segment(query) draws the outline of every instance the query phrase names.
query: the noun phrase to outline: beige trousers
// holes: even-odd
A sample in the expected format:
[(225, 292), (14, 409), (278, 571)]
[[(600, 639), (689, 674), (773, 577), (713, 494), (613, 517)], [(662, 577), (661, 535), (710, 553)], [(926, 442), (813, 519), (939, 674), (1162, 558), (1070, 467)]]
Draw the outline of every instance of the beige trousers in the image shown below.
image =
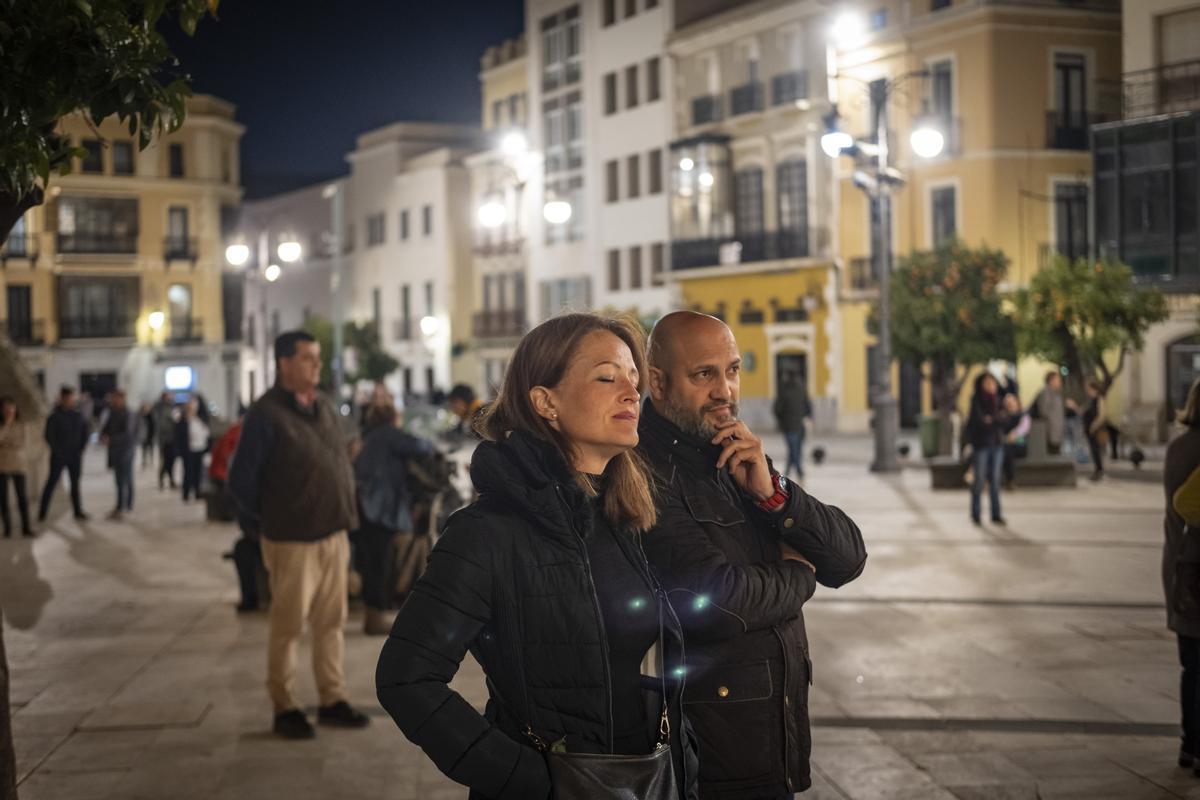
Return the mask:
[(347, 617), (347, 584), (349, 545), (347, 532), (340, 531), (316, 542), (281, 542), (262, 539), (262, 556), (269, 574), (270, 596), (267, 685), (276, 713), (301, 708), (294, 695), (296, 674), (296, 650), (306, 620), (310, 626), (312, 642), (312, 663), (321, 705), (326, 706), (345, 699), (344, 676), (344, 640), (343, 627)]

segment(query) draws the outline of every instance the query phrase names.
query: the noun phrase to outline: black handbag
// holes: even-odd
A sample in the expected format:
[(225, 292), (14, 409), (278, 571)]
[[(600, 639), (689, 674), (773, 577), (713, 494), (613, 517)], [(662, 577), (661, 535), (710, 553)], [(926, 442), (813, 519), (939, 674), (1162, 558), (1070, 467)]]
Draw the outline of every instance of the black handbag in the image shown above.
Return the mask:
[[(659, 592), (658, 602), (659, 626), (658, 647), (662, 700), (658, 742), (650, 753), (642, 755), (572, 753), (560, 751), (533, 732), (532, 727), (527, 722), (523, 733), (547, 760), (555, 800), (680, 800), (670, 743), (671, 731), (668, 713), (668, 697), (664, 661), (663, 608), (666, 598)], [(493, 697), (508, 708), (489, 678), (488, 685)]]

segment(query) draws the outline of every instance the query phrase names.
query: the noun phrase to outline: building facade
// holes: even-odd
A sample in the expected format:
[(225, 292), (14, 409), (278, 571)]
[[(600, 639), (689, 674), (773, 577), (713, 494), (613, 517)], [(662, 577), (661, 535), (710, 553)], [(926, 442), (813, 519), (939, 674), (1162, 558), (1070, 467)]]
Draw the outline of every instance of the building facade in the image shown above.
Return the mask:
[(753, 426), (772, 427), (771, 403), (785, 375), (792, 373), (806, 379), (818, 429), (836, 427), (842, 390), (838, 279), (830, 221), (835, 213), (832, 164), (820, 153), (821, 116), (827, 109), (825, 30), (829, 18), (824, 5), (814, 2), (679, 2), (667, 48), (674, 66), (673, 137), (667, 157), (671, 233), (668, 280), (677, 288), (679, 305), (721, 317), (731, 327), (742, 350), (742, 414)]
[(46, 202), (25, 214), (0, 250), (4, 328), (50, 398), (63, 383), (76, 386), (99, 401), (112, 387), (126, 388), (131, 404), (149, 401), (165, 388), (202, 392), (220, 416), (236, 412), (240, 374), (241, 276), (226, 270), (223, 255), (227, 232), (233, 227), (241, 197), (238, 147), (244, 128), (234, 120), (234, 106), (213, 96), (199, 95), (188, 100), (188, 118), (180, 130), (139, 151), (128, 130), (113, 117), (93, 129), (79, 115), (64, 118), (61, 133), (86, 152), (69, 175), (53, 179)]
[(1130, 265), (1140, 282), (1161, 288), (1167, 295), (1171, 318), (1150, 328), (1142, 351), (1131, 358), (1117, 392), (1139, 434), (1166, 438), (1174, 415), (1183, 405), (1190, 385), (1200, 374), (1200, 329), (1197, 312), (1200, 290), (1200, 63), (1200, 4), (1193, 0), (1126, 0), (1123, 7), (1123, 119), (1093, 127), (1095, 181), (1094, 240), (1097, 257), (1114, 257)]
[[(1119, 113), (1121, 11), (1116, 0), (911, 0), (889, 0), (857, 7), (864, 24), (861, 33), (843, 42), (829, 37), (831, 71), (841, 128), (861, 139), (870, 139), (874, 111), (868, 90), (877, 81), (890, 81), (896, 88), (887, 106), (893, 162), (904, 175), (905, 185), (892, 194), (891, 245), (894, 261), (915, 250), (928, 250), (950, 237), (1003, 250), (1010, 260), (1008, 288), (1020, 287), (1056, 252), (1079, 258), (1090, 251), (1089, 210), (1093, 204), (1089, 126)], [(839, 287), (843, 349), (839, 425), (846, 430), (865, 430), (869, 423), (874, 338), (867, 333), (867, 320), (876, 296), (877, 269), (871, 257), (872, 216), (879, 212), (854, 184), (852, 160), (844, 156), (838, 161), (836, 237), (841, 266)], [(928, 392), (922, 388), (921, 365), (898, 365), (894, 373), (903, 425), (915, 425), (919, 414), (930, 409)], [(907, 144), (915, 119), (931, 118), (943, 132), (946, 146), (938, 157), (920, 160)], [(1044, 366), (1028, 360), (1016, 372), (1026, 403), (1039, 388)]]

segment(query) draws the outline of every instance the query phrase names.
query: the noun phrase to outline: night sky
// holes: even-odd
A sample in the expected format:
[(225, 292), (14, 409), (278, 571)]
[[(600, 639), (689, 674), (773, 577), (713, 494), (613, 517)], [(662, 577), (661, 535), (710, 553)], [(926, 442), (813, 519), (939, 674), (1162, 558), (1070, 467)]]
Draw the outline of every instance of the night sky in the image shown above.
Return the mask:
[(345, 154), (353, 148), (355, 137), (364, 131), (400, 120), (478, 123), (480, 118), (479, 59), (486, 47), (519, 34), (523, 28), (523, 0), (221, 0), (218, 20), (203, 19), (193, 40), (173, 26), (164, 30), (197, 92), (214, 94), (237, 104), (237, 119), (248, 127), (242, 142), (242, 178), (249, 198), (272, 194), (346, 172)]

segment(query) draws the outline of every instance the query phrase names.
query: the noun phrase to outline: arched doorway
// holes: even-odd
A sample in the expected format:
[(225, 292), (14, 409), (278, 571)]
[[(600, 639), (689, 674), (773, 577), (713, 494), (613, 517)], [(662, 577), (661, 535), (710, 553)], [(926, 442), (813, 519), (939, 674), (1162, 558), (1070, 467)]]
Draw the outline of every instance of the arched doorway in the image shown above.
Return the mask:
[(1175, 414), (1186, 402), (1187, 394), (1191, 385), (1200, 374), (1200, 334), (1191, 334), (1175, 341), (1167, 346), (1166, 356), (1167, 370), (1166, 368), (1167, 384), (1166, 399), (1168, 419), (1173, 419)]

